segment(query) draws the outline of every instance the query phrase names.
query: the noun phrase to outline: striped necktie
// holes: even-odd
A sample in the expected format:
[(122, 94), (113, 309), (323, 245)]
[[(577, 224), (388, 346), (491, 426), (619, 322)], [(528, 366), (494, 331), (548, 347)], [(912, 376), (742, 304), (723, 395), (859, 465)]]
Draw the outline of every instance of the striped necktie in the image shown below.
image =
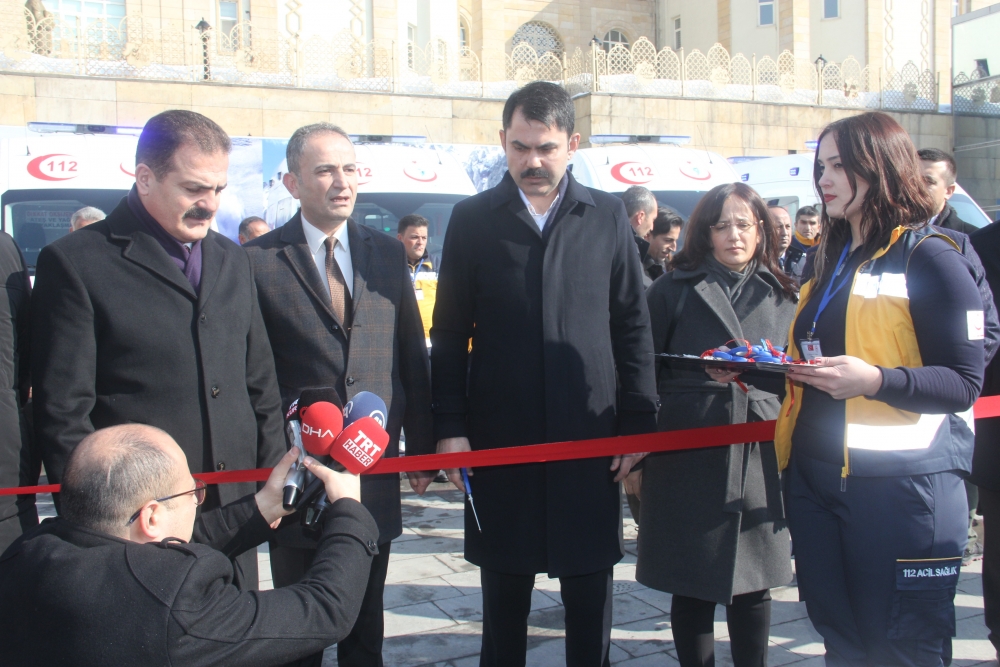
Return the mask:
[(330, 292), (332, 310), (346, 330), (350, 327), (349, 319), (352, 310), (350, 293), (347, 288), (345, 278), (334, 255), (334, 247), (337, 242), (333, 237), (327, 237), (324, 242), (326, 247), (326, 276)]

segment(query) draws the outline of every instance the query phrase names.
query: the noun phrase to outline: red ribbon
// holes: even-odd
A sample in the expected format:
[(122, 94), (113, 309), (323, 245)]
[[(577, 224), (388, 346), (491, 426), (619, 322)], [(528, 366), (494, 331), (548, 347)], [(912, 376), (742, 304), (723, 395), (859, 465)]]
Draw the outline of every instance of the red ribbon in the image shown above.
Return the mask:
[[(468, 452), (389, 458), (383, 458), (364, 474), (387, 474), (456, 468), (471, 468), (603, 457), (644, 452), (654, 453), (687, 450), (773, 440), (775, 420), (636, 435), (472, 451)], [(267, 481), (271, 468), (201, 473), (194, 473), (194, 477), (210, 484)], [(1000, 417), (1000, 396), (981, 397), (973, 407), (975, 419)], [(59, 492), (59, 484), (35, 486), (0, 488), (0, 496)]]

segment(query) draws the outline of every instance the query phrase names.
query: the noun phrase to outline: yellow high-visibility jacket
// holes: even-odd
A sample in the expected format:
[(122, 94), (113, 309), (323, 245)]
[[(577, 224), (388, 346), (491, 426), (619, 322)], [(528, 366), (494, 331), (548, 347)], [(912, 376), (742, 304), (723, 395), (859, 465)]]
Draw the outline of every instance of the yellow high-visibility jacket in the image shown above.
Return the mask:
[[(927, 474), (949, 470), (970, 470), (973, 445), (973, 425), (972, 408), (960, 414), (920, 414), (898, 409), (880, 401), (860, 396), (846, 400), (843, 475), (886, 476)], [(846, 354), (863, 360), (870, 364), (889, 368), (902, 367), (918, 368), (923, 365), (909, 308), (906, 273), (909, 257), (918, 244), (931, 236), (937, 236), (957, 245), (948, 237), (935, 233), (928, 227), (916, 231), (900, 227), (893, 231), (889, 243), (860, 266), (854, 275), (846, 313), (845, 330)], [(786, 381), (786, 395), (777, 421), (775, 443), (780, 469), (786, 468), (791, 453), (792, 437), (801, 404), (803, 386)], [(790, 357), (802, 359), (794, 332), (795, 322), (808, 298), (815, 281), (811, 280), (802, 287), (798, 308), (789, 335)]]

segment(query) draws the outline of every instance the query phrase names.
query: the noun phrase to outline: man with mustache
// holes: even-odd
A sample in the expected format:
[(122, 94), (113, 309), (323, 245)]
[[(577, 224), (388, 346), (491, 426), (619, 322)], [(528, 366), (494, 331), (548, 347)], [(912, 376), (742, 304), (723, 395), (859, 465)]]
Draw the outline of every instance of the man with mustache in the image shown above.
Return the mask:
[[(457, 452), (637, 434), (655, 431), (657, 405), (650, 321), (643, 289), (642, 268), (625, 205), (615, 196), (579, 185), (567, 166), (579, 144), (573, 102), (562, 86), (536, 81), (514, 92), (504, 107), (500, 136), (509, 170), (498, 186), (456, 204), (445, 238), (431, 335), (434, 426), (438, 452)], [(609, 665), (613, 567), (623, 556), (620, 482), (643, 454), (480, 468), (469, 472), (478, 518), (467, 505), (465, 516), (465, 558), (482, 569), (483, 615), (482, 667), (525, 665), (528, 617), (536, 574), (558, 578), (565, 610), (566, 664), (574, 667)], [(460, 470), (448, 470), (449, 479), (460, 489), (465, 489)]]
[[(38, 257), (31, 315), (31, 340), (34, 422), (37, 440), (50, 482), (59, 482), (72, 449), (95, 429), (133, 422), (155, 426), (170, 434), (184, 451), (192, 473), (273, 466), (286, 452), (281, 405), (272, 353), (257, 299), (249, 258), (237, 244), (209, 229), (227, 183), (230, 141), (223, 129), (204, 115), (173, 109), (150, 118), (139, 137), (136, 153), (136, 183), (108, 218), (66, 236), (45, 247)], [(204, 508), (222, 506), (256, 490), (253, 482), (210, 486)], [(236, 558), (238, 583), (255, 589), (257, 583), (256, 553), (251, 551)]]

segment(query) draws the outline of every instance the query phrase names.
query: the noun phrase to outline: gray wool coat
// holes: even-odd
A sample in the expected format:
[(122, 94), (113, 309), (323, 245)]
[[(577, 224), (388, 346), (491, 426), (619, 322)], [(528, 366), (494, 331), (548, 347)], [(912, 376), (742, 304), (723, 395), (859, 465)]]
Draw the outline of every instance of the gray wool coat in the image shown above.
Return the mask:
[[(779, 474), (773, 441), (650, 455), (645, 461), (641, 490), (642, 510), (638, 541), (637, 581), (654, 589), (730, 605), (733, 596), (783, 585), (791, 580), (788, 533), (783, 508)], [(744, 286), (734, 307), (715, 276), (704, 268), (691, 271), (676, 270), (661, 276), (647, 291), (655, 353), (698, 354), (736, 338), (748, 338), (753, 344), (766, 337), (776, 346), (784, 346), (795, 308), (794, 301), (782, 293), (779, 282), (766, 268), (759, 268)], [(750, 391), (745, 393), (736, 383), (723, 384), (712, 381), (703, 370), (682, 370), (661, 364), (656, 375), (661, 405), (657, 422), (660, 432), (775, 419), (780, 409), (783, 377), (775, 374), (744, 373), (741, 379)], [(687, 290), (671, 340), (666, 340), (686, 284)]]

